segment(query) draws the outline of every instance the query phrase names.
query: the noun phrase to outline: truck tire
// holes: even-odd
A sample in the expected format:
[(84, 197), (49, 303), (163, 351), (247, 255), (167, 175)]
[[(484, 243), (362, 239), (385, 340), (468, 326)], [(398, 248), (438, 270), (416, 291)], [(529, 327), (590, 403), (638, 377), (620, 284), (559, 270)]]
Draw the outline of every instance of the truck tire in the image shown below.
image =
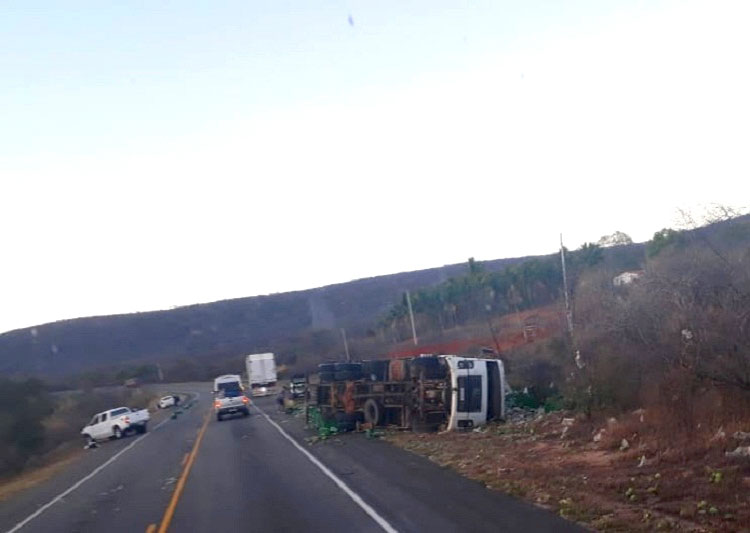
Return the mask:
[(136, 427), (136, 432), (139, 434), (145, 434), (147, 431), (147, 424), (145, 423)]
[(221, 422), (223, 419), (223, 415), (222, 417), (221, 413), (217, 413), (216, 418), (217, 416), (217, 421)]
[(370, 423), (374, 426), (378, 426), (382, 424), (384, 411), (383, 407), (379, 402), (372, 398), (370, 398), (365, 401), (363, 408), (364, 414), (364, 419), (366, 423)]
[(362, 362), (362, 374), (365, 379), (373, 381), (388, 381), (388, 374), (389, 360), (371, 360)]
[(333, 363), (324, 363), (318, 365), (318, 371), (319, 373), (328, 372), (333, 372), (335, 369), (335, 364)]
[(119, 426), (114, 426), (113, 429), (113, 438), (116, 439), (121, 439), (123, 435), (123, 433)]
[(357, 380), (362, 378), (362, 363), (335, 363), (334, 379), (338, 381), (351, 380)]
[(346, 371), (336, 371), (334, 374), (334, 379), (337, 381), (351, 381), (356, 380), (361, 378), (361, 372), (355, 372), (344, 370)]
[(250, 414), (249, 409), (244, 409), (242, 412), (242, 416), (244, 417), (248, 417)]
[(345, 432), (354, 431), (356, 428), (356, 414), (348, 414), (344, 412), (339, 411), (335, 413), (334, 418), (339, 431)]

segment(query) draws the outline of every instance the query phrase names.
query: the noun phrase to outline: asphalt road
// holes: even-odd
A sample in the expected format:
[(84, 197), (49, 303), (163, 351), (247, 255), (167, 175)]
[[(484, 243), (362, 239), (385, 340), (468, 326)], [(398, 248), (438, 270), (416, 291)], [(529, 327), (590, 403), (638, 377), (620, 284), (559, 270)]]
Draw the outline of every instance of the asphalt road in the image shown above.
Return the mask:
[(166, 530), (173, 532), (274, 531), (491, 531), (495, 532), (580, 531), (578, 527), (540, 509), (485, 488), (421, 458), (377, 440), (367, 440), (361, 435), (348, 435), (310, 446), (304, 440), (308, 435), (300, 419), (277, 413), (272, 399), (258, 399), (253, 415), (217, 421), (211, 415), (210, 385), (172, 386), (170, 391), (199, 393), (197, 404), (178, 417), (156, 419), (148, 434), (106, 443), (86, 454), (52, 479), (0, 503), (0, 531), (47, 532), (105, 532), (110, 533)]

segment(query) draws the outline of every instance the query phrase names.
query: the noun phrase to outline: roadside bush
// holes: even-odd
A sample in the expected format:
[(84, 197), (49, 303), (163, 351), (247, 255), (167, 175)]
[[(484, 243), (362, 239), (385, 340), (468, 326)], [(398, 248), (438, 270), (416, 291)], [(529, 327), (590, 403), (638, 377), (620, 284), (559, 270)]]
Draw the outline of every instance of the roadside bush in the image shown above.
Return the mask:
[(566, 368), (572, 364), (571, 349), (564, 339), (556, 337), (546, 341), (527, 344), (515, 349), (507, 354), (506, 374), (509, 384), (517, 396), (514, 401), (516, 406), (536, 408), (540, 406), (548, 406), (552, 410), (561, 403), (560, 395), (566, 379)]
[(53, 404), (49, 395), (40, 381), (31, 379), (17, 382), (0, 377), (0, 474), (17, 471), (21, 469), (29, 458), (44, 447), (45, 437), (43, 419), (52, 412)]
[(730, 423), (750, 400), (750, 241), (749, 222), (742, 220), (736, 224), (728, 223), (709, 235), (698, 231), (680, 236), (680, 246), (664, 246), (647, 261), (644, 277), (625, 287), (613, 287), (611, 274), (602, 269), (586, 272), (579, 280), (575, 294), (575, 344), (581, 355), (568, 383), (567, 395), (577, 397), (587, 412), (598, 409), (627, 411), (646, 405), (652, 416), (659, 419), (664, 436), (673, 439), (682, 436), (694, 438), (696, 430)]
[(51, 394), (46, 391), (44, 385), (37, 380), (15, 381), (0, 378), (0, 476), (14, 475), (26, 467), (42, 464), (56, 453), (76, 447), (81, 443), (80, 430), (97, 412), (120, 406), (135, 408), (147, 408), (156, 400), (155, 395), (144, 389), (127, 389), (118, 387), (107, 390), (70, 391)]

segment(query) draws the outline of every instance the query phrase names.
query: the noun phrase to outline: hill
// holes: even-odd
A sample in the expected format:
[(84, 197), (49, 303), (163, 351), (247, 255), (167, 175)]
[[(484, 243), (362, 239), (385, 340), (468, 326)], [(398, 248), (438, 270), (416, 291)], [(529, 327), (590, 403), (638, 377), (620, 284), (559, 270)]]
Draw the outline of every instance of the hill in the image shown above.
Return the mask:
[[(464, 263), (441, 267), (369, 278), (307, 290), (226, 300), (159, 311), (71, 319), (15, 330), (0, 335), (0, 373), (12, 375), (60, 376), (131, 361), (157, 361), (182, 357), (217, 355), (227, 356), (264, 350), (275, 341), (309, 331), (344, 327), (354, 336), (365, 333), (384, 312), (400, 299), (404, 291), (434, 285), (466, 271)], [(519, 262), (524, 258), (512, 258), (481, 262), (487, 271), (497, 271)]]
[[(146, 363), (179, 360), (184, 370), (198, 357), (217, 365), (223, 360), (231, 360), (231, 368), (236, 368), (238, 355), (271, 349), (279, 353), (281, 363), (298, 363), (312, 355), (328, 357), (341, 351), (338, 328), (344, 327), (358, 356), (370, 356), (393, 347), (409, 336), (409, 329), (403, 317), (403, 291), (414, 291), (415, 313), (422, 329), (436, 329), (443, 338), (444, 329), (485, 318), (485, 306), (495, 315), (552, 304), (561, 296), (559, 265), (555, 253), (544, 256), (490, 260), (475, 263), (488, 276), (475, 279), (468, 275), (467, 264), (457, 264), (416, 271), (374, 277), (307, 290), (226, 300), (161, 311), (72, 319), (11, 331), (0, 335), (0, 373), (9, 376), (59, 377), (104, 368), (114, 369)], [(721, 222), (678, 232), (663, 230), (647, 243), (602, 247), (589, 243), (570, 255), (569, 280), (572, 287), (580, 273), (595, 263), (612, 273), (644, 267), (648, 258), (663, 247), (686, 241), (725, 243), (732, 248), (747, 238), (750, 216), (734, 217), (732, 224)], [(477, 291), (490, 289), (491, 302), (480, 302)]]

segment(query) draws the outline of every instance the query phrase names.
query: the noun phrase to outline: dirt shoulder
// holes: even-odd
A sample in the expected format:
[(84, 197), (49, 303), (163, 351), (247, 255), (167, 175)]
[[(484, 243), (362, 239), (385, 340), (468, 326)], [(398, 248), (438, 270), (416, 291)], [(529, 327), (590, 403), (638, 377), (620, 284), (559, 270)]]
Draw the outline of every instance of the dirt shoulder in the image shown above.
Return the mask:
[(24, 491), (37, 485), (51, 478), (71, 464), (78, 460), (85, 451), (79, 446), (65, 450), (44, 458), (45, 465), (35, 468), (30, 468), (20, 474), (0, 481), (0, 503), (16, 493)]
[(666, 446), (657, 451), (646, 439), (641, 439), (637, 431), (639, 413), (632, 414), (627, 420), (596, 423), (584, 421), (562, 413), (552, 413), (517, 423), (495, 424), (466, 433), (416, 434), (408, 432), (389, 433), (386, 437), (389, 442), (450, 468), (469, 478), (482, 482), (489, 488), (507, 493), (552, 510), (564, 517), (601, 531), (642, 531), (665, 530), (698, 531), (750, 531), (750, 458), (729, 458), (724, 453), (736, 447), (736, 439), (721, 433), (702, 450), (673, 449)]
[[(0, 502), (6, 500), (17, 493), (22, 492), (50, 479), (75, 463), (86, 454), (83, 441), (78, 432), (82, 422), (76, 421), (73, 426), (72, 431), (73, 436), (61, 442), (56, 448), (34, 458), (34, 461), (20, 472), (13, 475), (0, 477)], [(79, 407), (76, 403), (65, 401), (62, 408), (45, 422), (48, 431), (70, 432), (70, 419), (66, 411), (74, 407)], [(143, 391), (142, 400), (151, 413), (151, 425), (156, 424), (168, 416), (172, 416), (172, 411), (162, 410), (157, 409), (156, 405), (159, 395), (152, 391)], [(88, 420), (90, 412), (86, 410), (83, 420)]]

